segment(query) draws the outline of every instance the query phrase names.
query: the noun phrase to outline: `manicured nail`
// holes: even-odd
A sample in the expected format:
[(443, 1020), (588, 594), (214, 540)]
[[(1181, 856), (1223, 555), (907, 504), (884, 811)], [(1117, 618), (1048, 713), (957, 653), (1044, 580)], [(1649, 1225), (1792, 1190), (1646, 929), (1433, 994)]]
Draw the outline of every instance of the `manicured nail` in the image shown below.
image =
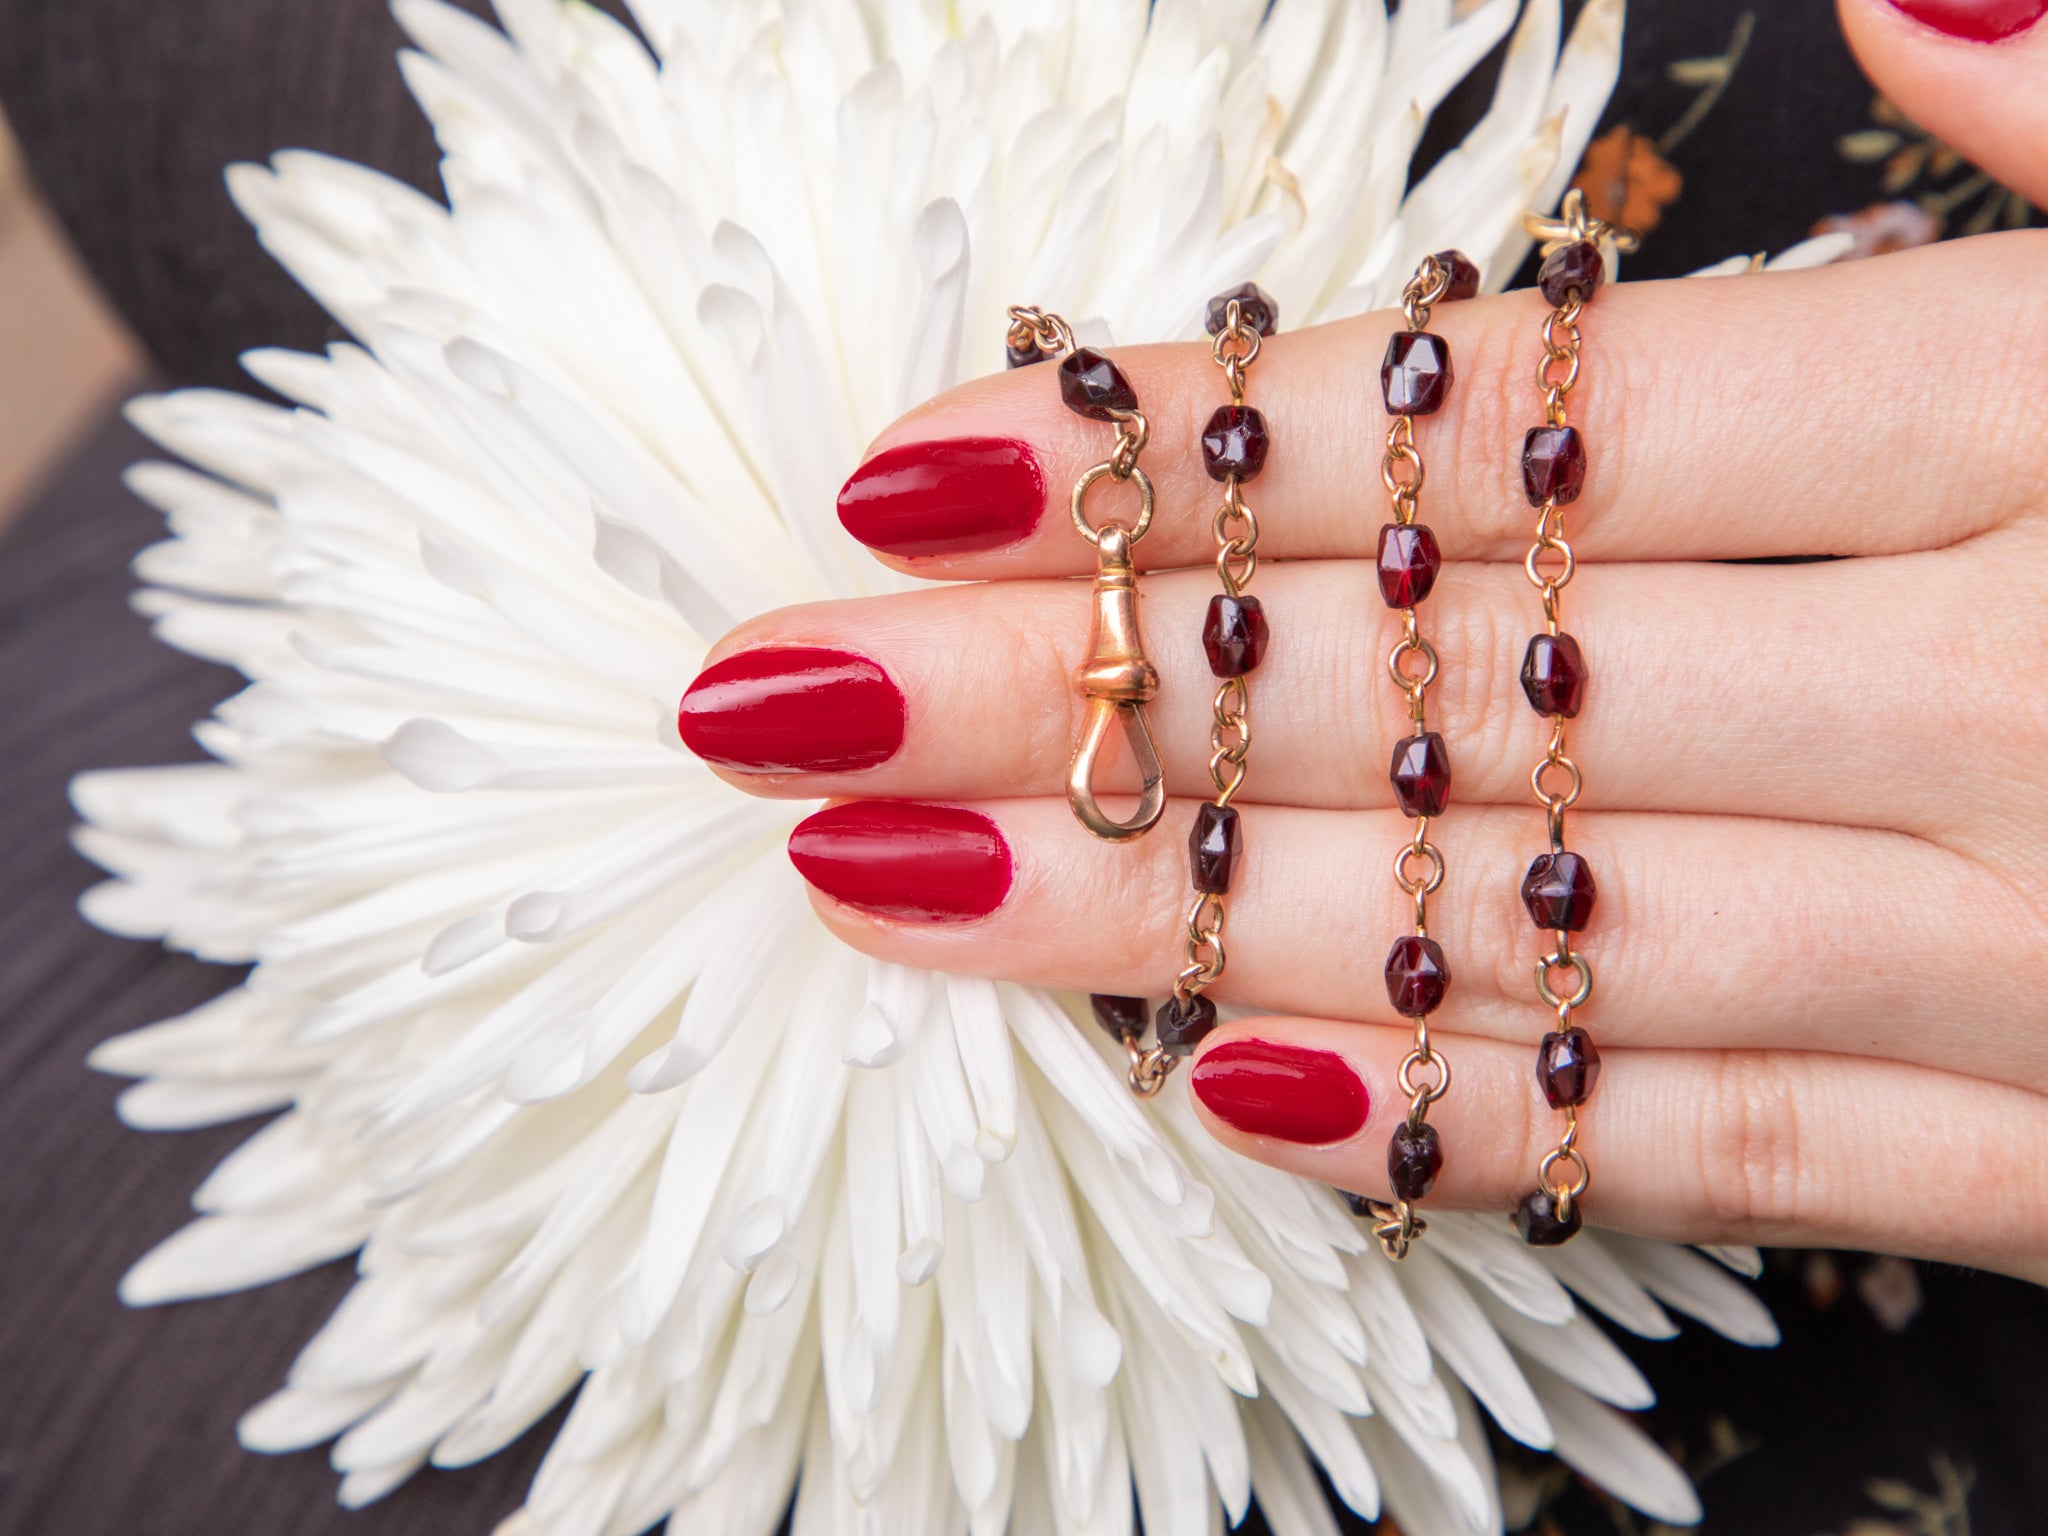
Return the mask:
[(841, 772), (870, 768), (888, 760), (903, 743), (906, 713), (905, 698), (881, 667), (866, 657), (836, 649), (789, 647), (741, 651), (705, 669), (688, 687), (679, 705), (678, 724), (683, 744), (705, 761), (744, 771)]
[(860, 467), (841, 489), (837, 504), (840, 521), (851, 535), (875, 551), (902, 556), (954, 554), (997, 548), (1020, 540), (1035, 527), (1045, 508), (1044, 481), (1031, 449), (1023, 442), (991, 436), (904, 443), (879, 453)]
[(1194, 1091), (1209, 1112), (1242, 1133), (1306, 1144), (1332, 1144), (1353, 1137), (1365, 1124), (1371, 1107), (1365, 1086), (1343, 1057), (1334, 1053), (1255, 1039), (1240, 1039), (1219, 1044), (1201, 1055), (1190, 1074)]
[(1890, 0), (1896, 9), (1914, 20), (1950, 36), (1977, 42), (1994, 42), (2030, 29), (2048, 12), (2048, 0)]
[(867, 801), (834, 805), (807, 818), (792, 831), (787, 848), (792, 861), (805, 880), (829, 897), (879, 916), (922, 922), (961, 922), (986, 916), (1000, 906), (1011, 887), (1013, 870), (1010, 849), (991, 819), (964, 808), (900, 801)]

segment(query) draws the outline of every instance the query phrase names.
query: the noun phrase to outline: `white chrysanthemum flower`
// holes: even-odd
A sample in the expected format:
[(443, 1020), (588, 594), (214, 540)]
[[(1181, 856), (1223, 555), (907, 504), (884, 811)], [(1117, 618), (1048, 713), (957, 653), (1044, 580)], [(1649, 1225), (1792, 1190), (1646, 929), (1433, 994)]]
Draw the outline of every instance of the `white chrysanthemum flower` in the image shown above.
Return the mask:
[[(1519, 214), (1558, 198), (1617, 70), (1620, 0), (1593, 0), (1562, 49), (1557, 0), (1417, 0), (1208, 0), (638, 0), (641, 41), (574, 0), (498, 0), (504, 33), (432, 0), (400, 0), (407, 77), (446, 149), (447, 209), (373, 172), (302, 153), (230, 177), (265, 244), (356, 337), (323, 357), (259, 352), (248, 366), (297, 410), (207, 391), (139, 401), (135, 422), (190, 466), (141, 465), (132, 486), (168, 513), (172, 538), (141, 556), (142, 603), (167, 643), (240, 669), (251, 685), (198, 728), (217, 764), (85, 775), (80, 846), (116, 876), (86, 898), (96, 923), (252, 971), (212, 1004), (105, 1044), (95, 1065), (142, 1079), (120, 1101), (129, 1124), (173, 1129), (280, 1111), (199, 1188), (199, 1218), (136, 1265), (123, 1292), (136, 1305), (251, 1287), (360, 1249), (361, 1280), (241, 1434), (257, 1450), (333, 1444), (345, 1503), (373, 1501), (422, 1468), (488, 1457), (582, 1386), (511, 1533), (624, 1536), (674, 1515), (679, 1532), (769, 1533), (797, 1490), (796, 1532), (1120, 1532), (1204, 1536), (1256, 1494), (1276, 1532), (1330, 1531), (1315, 1464), (1354, 1510), (1395, 1512), (1413, 1536), (1501, 1527), (1482, 1414), (1667, 1521), (1698, 1516), (1686, 1478), (1620, 1414), (1652, 1394), (1580, 1305), (1646, 1336), (1671, 1332), (1666, 1305), (1752, 1343), (1773, 1331), (1748, 1289), (1691, 1251), (1603, 1234), (1534, 1253), (1494, 1218), (1435, 1215), (1428, 1245), (1389, 1265), (1332, 1193), (1221, 1152), (1175, 1092), (1140, 1107), (1106, 1041), (1048, 994), (867, 962), (822, 931), (781, 848), (803, 806), (749, 800), (681, 751), (673, 706), (714, 638), (751, 613), (896, 582), (836, 526), (833, 494), (866, 440), (906, 406), (999, 363), (1005, 303), (1043, 302), (1128, 342), (1193, 335), (1206, 296), (1254, 275), (1298, 325), (1389, 302), (1422, 252), (1457, 244), (1499, 283), (1526, 251)], [(1432, 106), (1514, 27), (1492, 110), (1410, 191), (1409, 161)]]

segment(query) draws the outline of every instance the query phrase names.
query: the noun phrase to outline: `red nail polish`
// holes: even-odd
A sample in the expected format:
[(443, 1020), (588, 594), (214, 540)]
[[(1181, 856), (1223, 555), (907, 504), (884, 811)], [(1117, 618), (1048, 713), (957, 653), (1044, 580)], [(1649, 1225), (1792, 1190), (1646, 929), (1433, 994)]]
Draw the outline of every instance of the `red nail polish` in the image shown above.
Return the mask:
[(678, 726), (684, 746), (708, 762), (746, 771), (843, 772), (873, 767), (889, 759), (903, 743), (906, 713), (905, 698), (881, 667), (866, 657), (836, 649), (789, 647), (741, 651), (707, 668), (690, 684), (679, 705)]
[(1334, 1053), (1255, 1039), (1238, 1039), (1219, 1044), (1200, 1056), (1191, 1073), (1192, 1088), (1206, 1109), (1240, 1132), (1306, 1144), (1327, 1144), (1350, 1139), (1365, 1125), (1371, 1105), (1363, 1082), (1342, 1057)]
[(2048, 10), (2048, 0), (1890, 0), (1896, 9), (1914, 20), (1950, 36), (1977, 42), (1995, 42), (2032, 28)]
[(851, 535), (875, 551), (902, 556), (944, 555), (986, 550), (1017, 542), (1036, 526), (1046, 507), (1043, 477), (1030, 447), (1021, 441), (990, 437), (969, 437), (904, 443), (877, 454), (858, 469), (841, 490), (837, 505), (841, 523)]
[(867, 801), (834, 805), (807, 818), (792, 831), (787, 848), (792, 861), (805, 880), (829, 897), (880, 916), (922, 922), (958, 922), (984, 917), (995, 910), (1009, 893), (1013, 873), (1010, 849), (992, 820), (965, 808), (900, 801)]

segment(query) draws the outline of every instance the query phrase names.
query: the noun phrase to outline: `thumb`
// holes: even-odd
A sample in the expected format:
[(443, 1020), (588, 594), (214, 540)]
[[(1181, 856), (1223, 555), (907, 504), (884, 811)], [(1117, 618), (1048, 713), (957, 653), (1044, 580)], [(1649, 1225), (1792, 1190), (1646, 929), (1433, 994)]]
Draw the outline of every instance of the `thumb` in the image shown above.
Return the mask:
[(2037, 204), (2048, 203), (2048, 24), (2048, 0), (1839, 0), (1839, 12), (1849, 43), (1872, 81), (1915, 123), (1951, 146), (2001, 183)]

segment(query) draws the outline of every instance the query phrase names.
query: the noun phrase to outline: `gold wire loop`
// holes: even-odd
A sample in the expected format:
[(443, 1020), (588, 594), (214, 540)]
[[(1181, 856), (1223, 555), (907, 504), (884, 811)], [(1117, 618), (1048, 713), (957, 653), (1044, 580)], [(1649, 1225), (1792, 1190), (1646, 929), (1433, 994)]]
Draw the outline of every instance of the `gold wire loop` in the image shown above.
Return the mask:
[(1021, 351), (1028, 345), (1054, 356), (1073, 350), (1075, 343), (1072, 331), (1064, 319), (1033, 306), (1011, 305), (1007, 312), (1011, 322), (1006, 333), (1006, 344)]
[[(1560, 590), (1569, 584), (1575, 575), (1576, 563), (1575, 553), (1569, 543), (1560, 537), (1545, 534), (1533, 544), (1525, 557), (1524, 568), (1529, 581), (1546, 594)], [(1554, 575), (1546, 575), (1540, 567), (1541, 557), (1547, 553), (1561, 554), (1564, 560), (1560, 571)]]
[(1096, 543), (1100, 532), (1119, 525), (1105, 524), (1098, 528), (1087, 521), (1084, 503), (1087, 490), (1106, 475), (1137, 484), (1141, 498), (1140, 512), (1136, 523), (1128, 529), (1130, 544), (1138, 542), (1150, 528), (1155, 508), (1155, 491), (1150, 477), (1134, 464), (1125, 474), (1117, 476), (1113, 460), (1106, 460), (1087, 469), (1076, 482), (1070, 497), (1070, 512), (1073, 523), (1080, 535), (1091, 544)]
[[(1584, 1195), (1590, 1184), (1590, 1168), (1583, 1154), (1574, 1146), (1562, 1144), (1546, 1154), (1539, 1164), (1538, 1183), (1558, 1203), (1560, 1215), (1568, 1216), (1570, 1202)], [(1573, 1182), (1567, 1186), (1556, 1185), (1553, 1178), (1553, 1171), (1559, 1162), (1569, 1162), (1576, 1173)]]
[[(1432, 1048), (1423, 1047), (1409, 1052), (1400, 1065), (1397, 1080), (1404, 1094), (1426, 1105), (1442, 1098), (1449, 1091), (1452, 1075), (1450, 1061)], [(1417, 1083), (1413, 1076), (1419, 1067), (1429, 1067), (1437, 1074), (1433, 1083)]]
[[(1397, 885), (1404, 893), (1411, 896), (1433, 894), (1442, 884), (1445, 874), (1445, 863), (1441, 853), (1433, 843), (1404, 843), (1394, 856), (1393, 871)], [(1430, 866), (1428, 874), (1419, 878), (1409, 872), (1409, 861), (1420, 858)]]
[(1640, 234), (1627, 226), (1592, 217), (1587, 212), (1583, 188), (1573, 187), (1566, 192), (1560, 204), (1559, 214), (1554, 217), (1531, 211), (1524, 214), (1522, 222), (1525, 232), (1538, 242), (1543, 255), (1547, 255), (1564, 244), (1587, 240), (1611, 244), (1624, 255), (1639, 249)]
[[(1535, 964), (1536, 990), (1547, 1006), (1567, 1012), (1584, 1007), (1592, 995), (1593, 979), (1591, 967), (1585, 956), (1578, 951), (1559, 948), (1546, 953)], [(1558, 996), (1550, 982), (1552, 970), (1570, 968), (1577, 974), (1575, 990), (1567, 996)]]
[[(1531, 785), (1538, 803), (1549, 809), (1561, 812), (1574, 806), (1580, 797), (1583, 786), (1583, 776), (1575, 761), (1553, 749), (1552, 753), (1538, 762), (1531, 772)], [(1545, 778), (1552, 768), (1560, 769), (1568, 775), (1569, 787), (1563, 794), (1559, 794), (1545, 787)]]
[[(1439, 670), (1439, 656), (1431, 643), (1418, 635), (1404, 635), (1391, 649), (1387, 662), (1388, 670), (1396, 685), (1405, 691), (1416, 692), (1427, 689), (1436, 680)], [(1418, 675), (1410, 675), (1402, 665), (1404, 657), (1410, 654), (1419, 654), (1425, 658), (1424, 671)]]
[(1129, 479), (1136, 472), (1137, 458), (1149, 440), (1149, 422), (1142, 412), (1131, 410), (1110, 413), (1118, 427), (1118, 438), (1109, 461), (1111, 472), (1118, 480)]
[(1142, 1049), (1135, 1039), (1126, 1037), (1124, 1042), (1128, 1059), (1127, 1081), (1133, 1094), (1141, 1098), (1151, 1098), (1157, 1094), (1175, 1069), (1178, 1059), (1157, 1045)]
[(1427, 1222), (1415, 1213), (1412, 1203), (1405, 1201), (1386, 1202), (1375, 1200), (1362, 1201), (1366, 1213), (1373, 1221), (1372, 1231), (1386, 1257), (1397, 1262), (1405, 1258), (1414, 1240), (1427, 1230)]

